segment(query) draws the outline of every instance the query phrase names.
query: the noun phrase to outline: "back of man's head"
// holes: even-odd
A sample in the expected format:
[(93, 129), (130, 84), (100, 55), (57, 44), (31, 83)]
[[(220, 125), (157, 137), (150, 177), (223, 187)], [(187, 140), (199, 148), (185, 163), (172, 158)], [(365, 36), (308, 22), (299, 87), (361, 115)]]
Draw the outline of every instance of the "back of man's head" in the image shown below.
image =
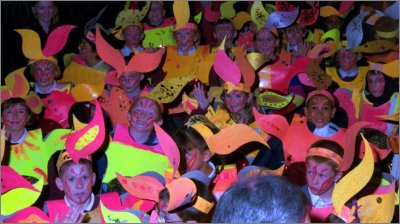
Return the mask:
[(285, 178), (277, 176), (254, 176), (240, 181), (232, 186), (223, 194), (218, 203), (212, 219), (212, 223), (249, 223), (247, 222), (256, 223), (295, 223), (304, 222), (308, 212), (307, 200), (300, 188), (292, 184)]

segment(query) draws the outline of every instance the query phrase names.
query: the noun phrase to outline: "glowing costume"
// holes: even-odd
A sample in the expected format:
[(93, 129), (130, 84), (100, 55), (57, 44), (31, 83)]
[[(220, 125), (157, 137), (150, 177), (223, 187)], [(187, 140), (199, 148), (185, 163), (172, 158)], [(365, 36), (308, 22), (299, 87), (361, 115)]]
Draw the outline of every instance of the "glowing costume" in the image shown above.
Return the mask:
[(114, 126), (118, 123), (126, 125), (129, 125), (127, 118), (128, 111), (132, 103), (132, 100), (128, 98), (128, 97), (122, 89), (118, 87), (112, 87), (109, 95), (106, 91), (103, 91), (103, 92), (99, 98), (99, 102), (103, 109), (109, 114), (112, 125)]

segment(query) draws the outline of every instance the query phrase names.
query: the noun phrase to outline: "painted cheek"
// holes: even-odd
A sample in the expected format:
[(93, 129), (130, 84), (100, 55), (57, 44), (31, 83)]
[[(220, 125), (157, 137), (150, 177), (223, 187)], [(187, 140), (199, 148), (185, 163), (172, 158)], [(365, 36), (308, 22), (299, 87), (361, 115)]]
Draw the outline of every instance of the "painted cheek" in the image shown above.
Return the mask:
[(325, 192), (325, 191), (331, 184), (335, 176), (333, 174), (332, 176), (326, 179), (321, 185), (319, 192), (321, 193)]
[(64, 184), (64, 190), (66, 194), (70, 194), (71, 192), (69, 184), (65, 179)]
[(187, 168), (190, 169), (192, 169), (194, 165), (197, 160), (197, 154), (194, 154), (192, 155), (186, 160), (187, 164)]
[(135, 119), (138, 119), (140, 115), (139, 114), (138, 112), (133, 112), (133, 114), (132, 114)]

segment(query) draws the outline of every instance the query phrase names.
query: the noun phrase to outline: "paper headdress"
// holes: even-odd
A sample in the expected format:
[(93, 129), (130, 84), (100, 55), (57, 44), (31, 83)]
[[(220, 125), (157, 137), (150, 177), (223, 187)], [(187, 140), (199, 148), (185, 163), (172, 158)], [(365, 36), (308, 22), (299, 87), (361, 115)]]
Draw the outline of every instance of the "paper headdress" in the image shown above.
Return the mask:
[(35, 31), (28, 29), (16, 29), (15, 31), (21, 35), (22, 39), (22, 49), (25, 56), (26, 57), (31, 60), (30, 64), (35, 61), (44, 59), (52, 61), (55, 64), (57, 64), (57, 60), (53, 56), (59, 52), (65, 45), (67, 41), (70, 31), (76, 26), (70, 25), (65, 25), (58, 27), (49, 34), (46, 44), (43, 50), (41, 48), (41, 44), (39, 35)]
[(190, 10), (188, 1), (184, 0), (182, 1), (174, 1), (173, 6), (173, 11), (176, 21), (176, 23), (174, 27), (174, 31), (176, 31), (183, 28), (186, 29), (197, 30), (197, 26), (195, 23), (189, 22), (190, 16)]
[(369, 66), (370, 70), (380, 71), (381, 72), (393, 78), (398, 78), (399, 76), (399, 59), (395, 60), (385, 64), (377, 63), (370, 63), (369, 61)]
[(125, 64), (125, 60), (123, 56), (120, 51), (115, 49), (106, 42), (102, 36), (100, 32), (98, 26), (96, 29), (96, 41), (97, 51), (99, 55), (104, 61), (115, 69), (117, 73), (117, 77), (121, 76), (123, 72), (133, 72), (146, 73), (152, 71), (157, 68), (157, 67), (161, 61), (163, 52), (161, 49), (153, 53), (137, 53), (132, 57), (127, 65)]
[(350, 10), (353, 6), (354, 1), (342, 1), (340, 5), (339, 10), (331, 6), (322, 6), (320, 9), (320, 13), (318, 14), (322, 17), (336, 16), (345, 17)]
[(154, 126), (157, 137), (159, 140), (159, 145), (164, 153), (168, 158), (172, 167), (173, 167), (174, 171), (175, 172), (176, 172), (179, 166), (180, 160), (179, 148), (178, 147), (174, 141), (158, 124), (154, 123)]
[(28, 81), (25, 77), (23, 72), (25, 68), (21, 68), (9, 74), (5, 79), (5, 86), (1, 86), (1, 103), (8, 99), (18, 97), (23, 98), (26, 102), (28, 106), (32, 111), (33, 113), (37, 114), (41, 112), (43, 106), (44, 106), (42, 101), (34, 91), (30, 91), (30, 86)]
[(120, 40), (123, 40), (122, 33), (125, 28), (132, 25), (142, 27), (141, 21), (146, 15), (150, 7), (151, 2), (150, 1), (146, 1), (146, 5), (141, 9), (143, 10), (135, 9), (136, 10), (129, 9), (130, 1), (127, 1), (124, 8), (118, 15), (115, 22), (115, 28), (111, 31), (113, 32), (115, 37)]
[[(61, 167), (65, 162), (69, 161), (73, 160), (72, 159), (68, 152), (66, 151), (62, 151), (59, 156), (56, 163), (56, 167), (58, 172), (60, 172)], [(91, 157), (90, 155), (86, 155), (81, 158), (91, 161), (92, 161)]]
[(346, 49), (352, 49), (357, 46), (362, 42), (363, 36), (362, 22), (364, 18), (364, 17), (369, 13), (365, 11), (360, 11), (360, 14), (354, 17), (348, 24), (346, 28), (346, 34), (347, 44)]

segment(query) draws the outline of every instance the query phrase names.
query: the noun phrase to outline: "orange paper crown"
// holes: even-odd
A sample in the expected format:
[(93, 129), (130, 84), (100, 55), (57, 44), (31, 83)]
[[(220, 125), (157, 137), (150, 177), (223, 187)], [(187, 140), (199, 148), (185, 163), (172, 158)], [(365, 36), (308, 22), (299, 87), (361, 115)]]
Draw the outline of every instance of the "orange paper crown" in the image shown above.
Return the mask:
[[(59, 174), (62, 165), (66, 162), (69, 161), (73, 160), (72, 159), (69, 153), (65, 150), (62, 152), (61, 152), (57, 160), (56, 165), (57, 171)], [(88, 159), (86, 160), (92, 161), (92, 159), (90, 155), (85, 155), (85, 156), (81, 158), (86, 159)]]

